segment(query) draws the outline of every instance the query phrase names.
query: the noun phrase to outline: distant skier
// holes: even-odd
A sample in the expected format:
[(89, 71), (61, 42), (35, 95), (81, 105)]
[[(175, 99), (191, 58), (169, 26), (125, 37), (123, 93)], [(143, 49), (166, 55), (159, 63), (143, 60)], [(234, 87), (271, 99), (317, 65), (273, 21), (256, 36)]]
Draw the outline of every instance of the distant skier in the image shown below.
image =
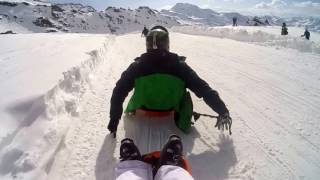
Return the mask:
[(146, 37), (149, 31), (146, 27), (145, 25), (144, 28), (142, 31), (141, 36), (142, 36)]
[(283, 23), (281, 31), (281, 35), (288, 35), (288, 29), (286, 25), (286, 23)]
[(268, 19), (265, 20), (265, 25), (267, 26), (271, 24), (269, 22)]
[(305, 37), (308, 41), (310, 38), (310, 33), (306, 27), (304, 34), (300, 36), (303, 37)]
[(233, 19), (233, 26), (237, 26), (237, 17), (233, 17), (232, 21)]
[(135, 112), (136, 110), (159, 111), (175, 111), (175, 122), (178, 128), (187, 133), (192, 123), (191, 118), (193, 112), (192, 107), (192, 103), (190, 95), (186, 90), (187, 88), (194, 92), (197, 97), (202, 98), (213, 110), (219, 114), (215, 127), (219, 129), (231, 131), (232, 120), (228, 110), (224, 103), (220, 98), (217, 91), (214, 90), (191, 69), (186, 63), (184, 58), (173, 53), (169, 52), (169, 33), (166, 28), (160, 26), (156, 26), (151, 29), (146, 38), (146, 46), (147, 52), (138, 57), (122, 74), (115, 87), (111, 98), (110, 115), (110, 120), (108, 126), (109, 131), (115, 136), (117, 129), (123, 110), (122, 105), (129, 92), (134, 88), (134, 92), (126, 109), (126, 113)]
[(115, 172), (116, 180), (154, 180), (152, 179), (161, 180), (195, 180), (183, 165), (183, 145), (179, 136), (175, 135), (171, 135), (162, 150), (160, 156), (159, 160), (154, 164), (145, 162), (143, 157), (140, 153), (139, 149), (134, 143), (132, 139), (126, 138), (121, 141), (120, 150), (120, 161), (115, 168)]

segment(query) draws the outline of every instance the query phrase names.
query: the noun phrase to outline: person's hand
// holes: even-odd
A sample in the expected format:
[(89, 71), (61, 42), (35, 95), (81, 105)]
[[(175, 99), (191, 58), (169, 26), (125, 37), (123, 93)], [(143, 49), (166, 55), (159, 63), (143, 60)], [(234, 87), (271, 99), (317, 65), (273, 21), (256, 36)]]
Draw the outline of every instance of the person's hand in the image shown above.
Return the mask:
[(117, 127), (118, 125), (117, 121), (111, 119), (109, 122), (108, 127), (107, 127), (110, 132), (110, 134), (113, 134), (113, 137), (116, 138)]
[(223, 114), (218, 116), (217, 121), (215, 125), (215, 127), (217, 127), (220, 131), (220, 129), (222, 130), (227, 129), (225, 130), (229, 130), (229, 132), (230, 136), (232, 134), (231, 129), (232, 123), (232, 119), (229, 114), (230, 113), (225, 113)]

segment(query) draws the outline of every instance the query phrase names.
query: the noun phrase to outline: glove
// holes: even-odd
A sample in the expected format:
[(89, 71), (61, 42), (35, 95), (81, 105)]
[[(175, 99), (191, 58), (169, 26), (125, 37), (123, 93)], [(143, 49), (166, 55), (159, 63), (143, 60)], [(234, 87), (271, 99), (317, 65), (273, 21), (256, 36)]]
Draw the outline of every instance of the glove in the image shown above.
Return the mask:
[(231, 129), (232, 123), (232, 119), (229, 114), (230, 113), (225, 113), (223, 114), (218, 116), (217, 121), (215, 125), (215, 127), (217, 127), (220, 131), (220, 129), (224, 130), (225, 127), (227, 131), (228, 129), (229, 131), (230, 136), (232, 134)]
[(118, 121), (114, 120), (111, 119), (109, 122), (108, 127), (107, 127), (110, 132), (110, 134), (113, 134), (113, 137), (116, 138), (117, 127), (118, 125)]

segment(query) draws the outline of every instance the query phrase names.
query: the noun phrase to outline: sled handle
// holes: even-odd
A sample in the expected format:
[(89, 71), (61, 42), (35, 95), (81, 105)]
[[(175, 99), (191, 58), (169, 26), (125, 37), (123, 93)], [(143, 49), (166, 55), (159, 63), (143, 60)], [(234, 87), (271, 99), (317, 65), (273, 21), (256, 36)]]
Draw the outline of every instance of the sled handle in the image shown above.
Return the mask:
[[(195, 121), (197, 121), (200, 117), (201, 116), (213, 118), (217, 119), (218, 117), (219, 116), (215, 116), (207, 114), (197, 113), (199, 112), (193, 112), (192, 114), (194, 118)], [(229, 127), (229, 134), (231, 135), (232, 134), (231, 129), (231, 127)]]
[(193, 112), (192, 116), (193, 115), (195, 121), (197, 121), (200, 117), (201, 116), (213, 118), (218, 118), (218, 116), (208, 115), (210, 114), (204, 114), (196, 112)]

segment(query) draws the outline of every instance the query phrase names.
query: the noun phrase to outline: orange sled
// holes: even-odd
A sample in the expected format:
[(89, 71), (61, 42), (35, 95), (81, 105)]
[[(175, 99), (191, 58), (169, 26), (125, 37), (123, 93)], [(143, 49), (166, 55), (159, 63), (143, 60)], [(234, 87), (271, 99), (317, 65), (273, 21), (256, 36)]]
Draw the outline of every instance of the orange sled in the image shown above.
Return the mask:
[[(143, 161), (147, 163), (152, 165), (152, 167), (154, 167), (158, 164), (160, 157), (160, 151), (156, 151), (149, 153), (142, 156), (143, 157)], [(190, 173), (191, 176), (192, 174), (192, 172), (191, 167), (188, 161), (184, 158), (183, 161), (184, 166), (183, 168)]]
[(137, 109), (135, 112), (136, 115), (139, 115), (147, 117), (163, 117), (170, 116), (174, 114), (174, 111), (173, 110), (169, 111), (154, 111), (141, 109)]

